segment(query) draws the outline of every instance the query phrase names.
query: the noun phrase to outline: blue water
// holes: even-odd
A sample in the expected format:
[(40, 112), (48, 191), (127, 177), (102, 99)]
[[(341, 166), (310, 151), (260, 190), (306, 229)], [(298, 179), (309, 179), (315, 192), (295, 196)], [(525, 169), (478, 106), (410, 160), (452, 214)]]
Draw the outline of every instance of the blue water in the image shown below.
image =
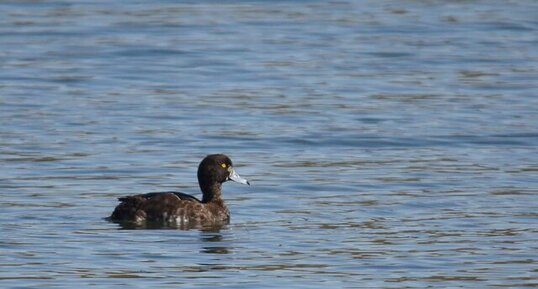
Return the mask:
[[(2, 1), (0, 12), (0, 288), (149, 288), (537, 288), (538, 280), (538, 3), (532, 1), (131, 1)], [(105, 220), (122, 195), (155, 191), (178, 190), (199, 196), (195, 172), (199, 161), (209, 153), (227, 153), (233, 160), (238, 173), (251, 181), (251, 187), (225, 183), (224, 197), (231, 211), (231, 224), (219, 230), (126, 230)]]

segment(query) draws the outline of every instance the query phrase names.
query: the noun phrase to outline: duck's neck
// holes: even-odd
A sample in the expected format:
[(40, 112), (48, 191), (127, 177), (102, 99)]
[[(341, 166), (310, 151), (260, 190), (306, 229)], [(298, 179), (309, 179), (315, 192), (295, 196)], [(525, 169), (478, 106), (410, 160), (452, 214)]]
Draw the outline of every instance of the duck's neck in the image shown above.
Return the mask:
[(208, 183), (202, 182), (201, 184), (200, 182), (200, 187), (203, 194), (202, 203), (217, 202), (222, 202), (221, 195), (221, 183), (216, 182), (214, 183)]

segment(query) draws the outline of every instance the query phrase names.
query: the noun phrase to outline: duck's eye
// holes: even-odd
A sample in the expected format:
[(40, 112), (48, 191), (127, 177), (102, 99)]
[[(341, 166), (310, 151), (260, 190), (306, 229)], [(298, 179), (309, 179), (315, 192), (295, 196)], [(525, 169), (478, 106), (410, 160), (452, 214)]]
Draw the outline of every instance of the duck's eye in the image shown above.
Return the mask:
[(221, 166), (223, 168), (227, 168), (227, 165), (224, 163), (222, 163)]

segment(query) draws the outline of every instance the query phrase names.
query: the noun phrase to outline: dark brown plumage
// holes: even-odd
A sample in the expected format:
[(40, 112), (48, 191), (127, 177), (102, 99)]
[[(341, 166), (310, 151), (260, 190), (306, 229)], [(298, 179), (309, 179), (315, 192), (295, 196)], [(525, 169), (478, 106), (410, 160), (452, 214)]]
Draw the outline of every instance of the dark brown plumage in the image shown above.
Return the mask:
[(143, 225), (172, 226), (182, 228), (190, 228), (199, 226), (228, 224), (230, 217), (230, 213), (222, 198), (221, 189), (222, 183), (229, 180), (245, 184), (249, 184), (247, 180), (240, 177), (235, 171), (231, 161), (226, 155), (221, 154), (207, 155), (201, 162), (198, 168), (198, 180), (203, 196), (201, 201), (193, 196), (178, 192), (157, 192), (127, 196), (119, 198), (120, 203), (110, 216), (110, 220), (117, 222)]

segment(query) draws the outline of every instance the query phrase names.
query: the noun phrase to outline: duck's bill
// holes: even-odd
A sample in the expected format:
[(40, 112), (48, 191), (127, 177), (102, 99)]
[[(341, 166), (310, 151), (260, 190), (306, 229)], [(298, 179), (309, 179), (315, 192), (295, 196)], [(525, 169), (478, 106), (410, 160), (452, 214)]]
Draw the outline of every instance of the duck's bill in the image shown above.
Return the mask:
[(250, 185), (249, 181), (248, 181), (237, 174), (233, 168), (230, 168), (230, 174), (228, 178), (233, 181), (239, 183), (243, 184)]

